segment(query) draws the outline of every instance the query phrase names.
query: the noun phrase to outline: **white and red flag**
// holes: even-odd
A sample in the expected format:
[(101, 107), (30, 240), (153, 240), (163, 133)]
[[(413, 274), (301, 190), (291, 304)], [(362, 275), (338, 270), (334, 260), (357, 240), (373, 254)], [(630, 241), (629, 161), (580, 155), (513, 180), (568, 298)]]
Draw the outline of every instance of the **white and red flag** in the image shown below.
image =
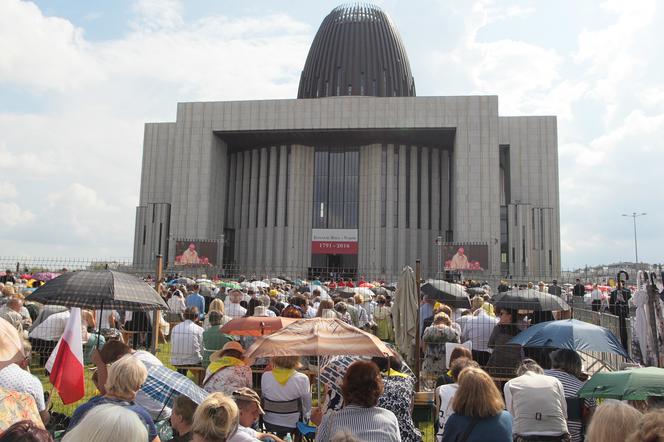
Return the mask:
[(46, 370), (50, 371), (50, 381), (57, 390), (64, 404), (69, 404), (77, 401), (85, 396), (84, 379), (83, 348), (82, 344), (81, 327), (81, 317), (80, 308), (74, 307), (70, 310), (70, 315), (63, 334), (49, 358), (45, 366)]

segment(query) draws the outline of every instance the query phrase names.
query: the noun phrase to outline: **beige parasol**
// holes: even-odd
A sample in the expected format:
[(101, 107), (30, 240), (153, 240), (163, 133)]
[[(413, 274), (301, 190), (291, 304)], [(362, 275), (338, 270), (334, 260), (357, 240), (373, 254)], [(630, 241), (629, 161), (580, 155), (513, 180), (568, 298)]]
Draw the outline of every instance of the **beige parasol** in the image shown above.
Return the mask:
[(337, 319), (317, 318), (299, 320), (268, 336), (259, 337), (256, 341), (245, 353), (245, 357), (252, 358), (282, 356), (318, 356), (351, 355), (378, 356), (392, 355), (393, 353), (382, 341), (375, 336)]
[(418, 298), (418, 290), (415, 273), (411, 267), (405, 266), (402, 271), (398, 283), (395, 303), (392, 308), (392, 315), (395, 334), (395, 343), (397, 348), (406, 358), (410, 364), (414, 365), (414, 347), (418, 328), (417, 321), (417, 317), (419, 305)]
[(9, 322), (1, 318), (0, 319), (0, 368), (4, 366), (18, 361), (22, 359), (24, 354), (23, 344), (20, 336), (16, 328), (12, 326)]

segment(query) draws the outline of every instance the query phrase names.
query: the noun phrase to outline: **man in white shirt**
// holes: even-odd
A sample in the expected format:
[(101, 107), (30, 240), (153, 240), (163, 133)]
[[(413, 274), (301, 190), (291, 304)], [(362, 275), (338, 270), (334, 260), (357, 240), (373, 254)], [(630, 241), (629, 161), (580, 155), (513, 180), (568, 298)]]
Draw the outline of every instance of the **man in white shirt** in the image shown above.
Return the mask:
[(241, 291), (237, 290), (232, 290), (228, 297), (230, 302), (226, 310), (226, 315), (234, 319), (236, 318), (245, 316), (247, 310), (243, 307), (240, 304), (244, 296)]
[(517, 377), (512, 379), (505, 384), (504, 391), (506, 410), (513, 416), (513, 435), (521, 440), (539, 440), (536, 436), (564, 436), (569, 434), (567, 424), (567, 408), (563, 386), (559, 380), (551, 376), (546, 376), (540, 366), (533, 359), (524, 359), (517, 370)]
[(492, 351), (488, 346), (488, 341), (496, 324), (498, 323), (498, 319), (487, 314), (483, 308), (478, 308), (472, 315), (468, 315), (463, 318), (465, 318), (462, 331), (462, 342), (472, 341), (472, 349), (473, 359), (482, 366), (486, 364)]
[(70, 314), (69, 309), (49, 316), (29, 333), (29, 339), (32, 345), (33, 351), (38, 352), (40, 356), (40, 366), (44, 366), (48, 358), (55, 347), (58, 341), (64, 332)]
[[(185, 366), (200, 365), (202, 358), (202, 338), (204, 329), (195, 323), (198, 318), (198, 309), (195, 307), (190, 307), (185, 310), (184, 315), (185, 321), (175, 326), (171, 334), (171, 363), (175, 366)], [(186, 375), (187, 370), (178, 368), (178, 372)]]

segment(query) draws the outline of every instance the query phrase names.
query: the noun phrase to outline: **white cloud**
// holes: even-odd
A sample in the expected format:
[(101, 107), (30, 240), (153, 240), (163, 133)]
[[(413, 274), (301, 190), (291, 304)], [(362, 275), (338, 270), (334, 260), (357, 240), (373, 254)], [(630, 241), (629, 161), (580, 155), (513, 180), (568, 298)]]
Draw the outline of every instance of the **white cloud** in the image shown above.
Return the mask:
[(35, 255), (63, 254), (85, 256), (130, 256), (133, 239), (135, 209), (138, 199), (144, 122), (149, 121), (174, 121), (177, 101), (193, 101), (291, 97), (296, 93), (299, 73), (308, 49), (311, 27), (282, 14), (244, 18), (214, 16), (191, 22), (182, 20), (183, 3), (174, 1), (137, 1), (129, 30), (123, 37), (96, 42), (86, 40), (84, 31), (65, 19), (45, 16), (35, 4), (17, 0), (0, 2), (0, 43), (4, 49), (0, 64), (0, 87), (9, 87), (31, 96), (38, 94), (44, 110), (17, 113), (0, 110), (0, 163), (6, 165), (2, 175), (3, 185), (8, 191), (21, 183), (21, 197), (30, 203), (4, 205), (6, 229), (0, 229), (0, 248), (7, 253), (23, 254), (15, 247), (24, 247)]
[(9, 182), (4, 181), (0, 181), (0, 200), (11, 199), (15, 198), (18, 194), (17, 190), (14, 184)]
[(6, 202), (0, 201), (0, 227), (6, 228), (10, 228), (22, 223), (32, 220), (34, 216), (32, 212), (22, 209), (16, 202)]

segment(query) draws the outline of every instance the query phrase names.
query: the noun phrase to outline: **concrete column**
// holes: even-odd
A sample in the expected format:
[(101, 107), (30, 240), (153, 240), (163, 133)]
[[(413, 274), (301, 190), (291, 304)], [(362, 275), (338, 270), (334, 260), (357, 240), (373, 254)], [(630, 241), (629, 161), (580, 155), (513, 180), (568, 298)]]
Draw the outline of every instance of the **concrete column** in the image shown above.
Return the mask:
[(265, 147), (260, 149), (260, 164), (258, 188), (258, 215), (257, 224), (256, 263), (260, 273), (265, 273), (267, 260), (266, 259), (266, 236), (265, 238), (266, 228), (268, 172), (268, 151)]
[(267, 225), (265, 241), (265, 260), (273, 266), (279, 262), (274, 252), (276, 244), (276, 206), (277, 176), (278, 164), (277, 160), (278, 146), (271, 146), (269, 157), (269, 175), (268, 182), (267, 205)]

